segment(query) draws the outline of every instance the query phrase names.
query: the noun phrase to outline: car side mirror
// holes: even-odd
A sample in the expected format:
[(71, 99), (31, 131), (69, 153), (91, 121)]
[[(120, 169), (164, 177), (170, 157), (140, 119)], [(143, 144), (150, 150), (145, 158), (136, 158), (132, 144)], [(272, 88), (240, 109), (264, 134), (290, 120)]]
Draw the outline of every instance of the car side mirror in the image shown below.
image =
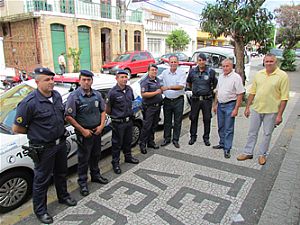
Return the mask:
[(133, 62), (137, 60), (135, 58), (130, 61)]

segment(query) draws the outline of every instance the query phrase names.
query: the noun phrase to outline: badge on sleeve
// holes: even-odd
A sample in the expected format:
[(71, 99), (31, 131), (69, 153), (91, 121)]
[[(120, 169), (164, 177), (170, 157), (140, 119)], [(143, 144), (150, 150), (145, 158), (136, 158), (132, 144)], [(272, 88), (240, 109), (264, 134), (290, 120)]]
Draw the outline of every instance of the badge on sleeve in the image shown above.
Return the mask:
[(67, 111), (68, 113), (72, 113), (73, 109), (72, 111), (72, 108), (68, 108)]
[(21, 117), (17, 117), (16, 120), (17, 123), (21, 124), (23, 122), (23, 118)]
[(98, 108), (99, 106), (99, 101), (95, 101), (95, 107)]
[(145, 88), (143, 88), (145, 87), (141, 88), (141, 92), (145, 92)]

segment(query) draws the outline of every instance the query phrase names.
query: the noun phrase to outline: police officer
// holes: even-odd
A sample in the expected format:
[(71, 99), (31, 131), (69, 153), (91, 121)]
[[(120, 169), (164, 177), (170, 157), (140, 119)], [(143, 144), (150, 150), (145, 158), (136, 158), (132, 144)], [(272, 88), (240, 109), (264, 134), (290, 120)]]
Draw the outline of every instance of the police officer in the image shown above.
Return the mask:
[(197, 66), (191, 69), (188, 75), (187, 80), (187, 86), (192, 89), (191, 105), (190, 120), (191, 120), (189, 145), (193, 145), (196, 141), (197, 137), (198, 120), (200, 109), (202, 110), (204, 129), (203, 139), (206, 146), (210, 146), (210, 141), (209, 141), (211, 121), (212, 114), (211, 112), (212, 108), (213, 96), (213, 92), (217, 85), (217, 80), (216, 75), (214, 70), (206, 66), (206, 54), (200, 53), (197, 59)]
[(145, 154), (147, 153), (146, 146), (150, 148), (158, 149), (159, 148), (154, 141), (154, 136), (155, 130), (158, 124), (161, 109), (162, 101), (162, 96), (161, 83), (156, 76), (157, 74), (158, 68), (156, 64), (150, 64), (148, 67), (148, 76), (140, 82), (142, 99), (143, 115), (143, 125), (140, 138), (140, 147), (141, 153)]
[(34, 174), (32, 198), (33, 198), (33, 210), (37, 217), (41, 222), (46, 224), (53, 223), (53, 218), (47, 213), (47, 189), (53, 174), (58, 199), (59, 203), (65, 204), (69, 206), (74, 206), (77, 204), (75, 200), (71, 198), (67, 190), (66, 176), (67, 172), (67, 158), (64, 121), (64, 110), (61, 96), (57, 91), (53, 90), (54, 86), (54, 73), (46, 68), (36, 68), (34, 72), (37, 85), (37, 89), (32, 92), (19, 103), (13, 127), (13, 132), (27, 134), (30, 146), (38, 146), (43, 150), (39, 154), (39, 160), (34, 163)]
[(91, 181), (96, 183), (107, 184), (108, 180), (100, 175), (100, 170), (98, 164), (101, 153), (101, 134), (105, 124), (106, 115), (105, 110), (105, 103), (100, 93), (91, 88), (93, 81), (93, 73), (87, 70), (81, 70), (80, 72), (79, 79), (80, 87), (69, 95), (66, 105), (66, 120), (75, 127), (76, 131), (78, 147), (78, 182), (80, 189), (80, 194), (83, 196), (87, 196), (89, 192), (87, 184), (87, 179), (88, 165), (90, 168)]
[(119, 164), (120, 158), (120, 152), (122, 148), (125, 158), (125, 162), (129, 163), (138, 164), (139, 160), (133, 157), (131, 151), (132, 134), (133, 120), (132, 122), (133, 115), (132, 102), (134, 99), (133, 91), (131, 87), (127, 85), (128, 77), (128, 73), (123, 70), (118, 70), (116, 76), (117, 84), (109, 91), (108, 96), (106, 111), (111, 117), (112, 125), (112, 161), (113, 169), (116, 174), (121, 174), (121, 169)]

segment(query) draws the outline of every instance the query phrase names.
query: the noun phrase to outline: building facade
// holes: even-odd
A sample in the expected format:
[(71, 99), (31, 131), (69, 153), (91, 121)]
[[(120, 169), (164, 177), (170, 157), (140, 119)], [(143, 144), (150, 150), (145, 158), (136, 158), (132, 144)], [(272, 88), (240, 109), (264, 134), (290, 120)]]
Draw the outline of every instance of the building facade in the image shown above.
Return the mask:
[(228, 45), (230, 41), (230, 39), (225, 37), (222, 34), (220, 37), (216, 38), (212, 37), (210, 33), (199, 30), (198, 29), (197, 36), (197, 48), (199, 48), (209, 46), (220, 46)]
[[(80, 60), (80, 69), (88, 69), (98, 73), (102, 64), (111, 60), (121, 53), (120, 17), (120, 0), (92, 0), (88, 1), (74, 0), (25, 0), (5, 1), (0, 8), (1, 15), (0, 22), (0, 36), (3, 37), (3, 45), (6, 62), (6, 66), (31, 71), (35, 67), (39, 65), (48, 67), (59, 73), (58, 57), (62, 52), (69, 53), (71, 49), (76, 50), (81, 49)], [(131, 51), (144, 49), (144, 28), (142, 22), (143, 16), (141, 11), (137, 10), (128, 10), (126, 13), (125, 31), (126, 37), (126, 50)], [(71, 57), (66, 57), (67, 63), (67, 72), (73, 72), (73, 63)], [(12, 9), (18, 7), (18, 12)]]

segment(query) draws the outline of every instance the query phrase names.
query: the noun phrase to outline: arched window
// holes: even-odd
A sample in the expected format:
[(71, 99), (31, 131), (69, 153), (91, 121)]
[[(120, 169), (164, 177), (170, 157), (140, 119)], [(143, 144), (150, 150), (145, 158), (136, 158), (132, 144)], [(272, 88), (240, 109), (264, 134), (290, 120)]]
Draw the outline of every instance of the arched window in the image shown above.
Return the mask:
[(134, 31), (134, 50), (136, 51), (140, 51), (141, 49), (141, 32), (139, 31)]

